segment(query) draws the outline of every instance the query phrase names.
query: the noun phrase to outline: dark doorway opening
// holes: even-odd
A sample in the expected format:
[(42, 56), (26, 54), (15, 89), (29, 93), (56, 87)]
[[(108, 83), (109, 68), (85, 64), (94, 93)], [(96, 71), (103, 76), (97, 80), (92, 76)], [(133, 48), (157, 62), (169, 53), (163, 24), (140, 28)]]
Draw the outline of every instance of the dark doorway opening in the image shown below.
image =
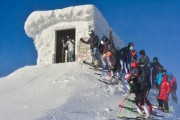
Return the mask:
[[(55, 63), (64, 63), (66, 60), (68, 63), (68, 56), (66, 52), (67, 52), (68, 48), (69, 47), (65, 47), (64, 49), (62, 40), (64, 40), (65, 44), (67, 41), (67, 36), (68, 36), (72, 39), (74, 39), (74, 44), (75, 42), (75, 29), (69, 29), (67, 30), (62, 30), (56, 31), (56, 43), (55, 41), (56, 45), (54, 46), (56, 46), (55, 50), (56, 52), (55, 59)], [(75, 59), (75, 54), (74, 56), (74, 61)]]

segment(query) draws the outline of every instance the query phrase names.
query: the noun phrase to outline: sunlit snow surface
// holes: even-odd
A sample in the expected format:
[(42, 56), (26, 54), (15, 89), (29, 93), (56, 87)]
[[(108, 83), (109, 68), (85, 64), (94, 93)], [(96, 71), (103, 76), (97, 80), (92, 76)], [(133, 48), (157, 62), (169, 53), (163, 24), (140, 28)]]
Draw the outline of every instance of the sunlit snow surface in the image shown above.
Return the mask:
[[(89, 70), (89, 66), (81, 64), (77, 62), (71, 63), (56, 64), (43, 66), (29, 66), (22, 68), (18, 70), (6, 77), (0, 79), (0, 119), (3, 120), (116, 120), (118, 115), (135, 116), (139, 115), (137, 113), (133, 112), (123, 109), (121, 113), (119, 111), (118, 106), (121, 102), (126, 94), (127, 89), (127, 85), (125, 81), (121, 84), (113, 86), (104, 84), (97, 79), (101, 76), (93, 74), (98, 72), (90, 69)], [(163, 113), (156, 110), (160, 114), (165, 116), (165, 118), (161, 118), (162, 120), (166, 119), (177, 120), (179, 106), (170, 100), (171, 113)], [(155, 106), (156, 102), (156, 93), (154, 89), (150, 94), (150, 99)], [(132, 105), (133, 108), (136, 105)]]

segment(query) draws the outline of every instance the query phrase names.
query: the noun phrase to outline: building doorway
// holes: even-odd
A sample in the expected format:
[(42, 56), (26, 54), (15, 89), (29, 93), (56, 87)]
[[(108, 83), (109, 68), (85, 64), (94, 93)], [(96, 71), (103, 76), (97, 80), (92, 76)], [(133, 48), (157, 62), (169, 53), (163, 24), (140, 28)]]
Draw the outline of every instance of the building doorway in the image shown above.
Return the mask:
[[(59, 30), (55, 32), (56, 36), (55, 40), (56, 38), (55, 47), (55, 61), (53, 62), (58, 63), (62, 63), (70, 61), (70, 58), (68, 52), (68, 46), (66, 47), (63, 46), (63, 41), (62, 43), (63, 39), (65, 44), (67, 41), (67, 37), (68, 35), (70, 39), (74, 39), (74, 45), (75, 43), (75, 29), (69, 29), (67, 30)], [(74, 56), (73, 57), (75, 61), (75, 53), (74, 53)], [(74, 51), (75, 52), (75, 48), (74, 47)]]

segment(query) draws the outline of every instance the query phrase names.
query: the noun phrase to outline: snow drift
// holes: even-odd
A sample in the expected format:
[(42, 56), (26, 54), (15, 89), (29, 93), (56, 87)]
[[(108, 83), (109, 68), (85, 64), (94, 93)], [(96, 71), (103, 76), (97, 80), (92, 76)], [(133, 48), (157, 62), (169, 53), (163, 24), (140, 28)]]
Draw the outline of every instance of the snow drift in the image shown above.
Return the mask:
[[(8, 76), (0, 79), (0, 119), (3, 120), (110, 120), (108, 119), (115, 120), (117, 115), (137, 116), (139, 114), (129, 111), (118, 113), (118, 106), (126, 94), (127, 88), (126, 83), (125, 86), (120, 84), (115, 86), (107, 85), (98, 81), (99, 76), (94, 74), (96, 72), (92, 70), (88, 66), (75, 62), (73, 63), (56, 64), (43, 66), (42, 65), (36, 66), (28, 66), (20, 69)], [(177, 110), (178, 106), (171, 102), (170, 103), (171, 113), (163, 113), (159, 112), (159, 114), (164, 115), (166, 118), (159, 118), (163, 120), (168, 119), (179, 119)], [(155, 91), (151, 91), (151, 100), (153, 104), (156, 104)]]

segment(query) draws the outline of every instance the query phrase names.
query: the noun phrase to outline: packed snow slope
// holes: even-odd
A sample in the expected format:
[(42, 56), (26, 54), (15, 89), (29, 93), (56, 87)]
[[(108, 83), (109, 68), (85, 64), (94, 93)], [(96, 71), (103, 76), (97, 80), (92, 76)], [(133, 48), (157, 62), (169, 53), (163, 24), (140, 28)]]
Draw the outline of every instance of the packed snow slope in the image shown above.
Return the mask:
[[(126, 82), (120, 84), (115, 86), (107, 85), (97, 80), (100, 76), (93, 74), (98, 72), (90, 69), (89, 70), (89, 66), (81, 64), (77, 62), (71, 63), (57, 64), (42, 66), (28, 66), (20, 69), (8, 76), (0, 79), (0, 120), (116, 120), (118, 115), (135, 116), (139, 115), (137, 113), (123, 109), (121, 113), (118, 110), (118, 106), (123, 99), (126, 94), (127, 88)], [(177, 104), (173, 108), (172, 103), (170, 109), (171, 107), (171, 113), (164, 113), (157, 111), (160, 114), (165, 116), (165, 118), (157, 118), (160, 119), (180, 119), (177, 115), (178, 111), (175, 109), (179, 108)], [(151, 100), (154, 105), (155, 103), (155, 93), (153, 90), (151, 93)]]

